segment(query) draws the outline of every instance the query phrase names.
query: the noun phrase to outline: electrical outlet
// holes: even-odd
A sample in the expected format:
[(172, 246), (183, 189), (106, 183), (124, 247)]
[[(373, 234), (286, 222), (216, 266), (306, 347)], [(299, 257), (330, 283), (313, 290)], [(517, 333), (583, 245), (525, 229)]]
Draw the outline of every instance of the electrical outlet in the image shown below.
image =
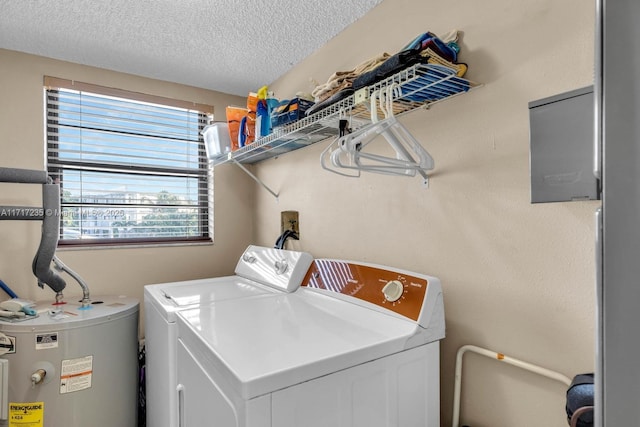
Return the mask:
[(291, 230), (295, 231), (298, 236), (300, 235), (299, 226), (298, 211), (281, 211), (281, 233), (283, 233), (287, 230)]

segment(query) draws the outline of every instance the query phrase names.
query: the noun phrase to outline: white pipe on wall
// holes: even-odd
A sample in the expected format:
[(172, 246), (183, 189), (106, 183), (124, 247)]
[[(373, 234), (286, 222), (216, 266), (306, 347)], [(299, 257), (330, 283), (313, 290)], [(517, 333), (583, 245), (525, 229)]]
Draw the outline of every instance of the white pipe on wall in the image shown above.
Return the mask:
[(494, 359), (501, 361), (560, 382), (568, 386), (571, 384), (571, 379), (557, 372), (528, 363), (496, 352), (472, 345), (465, 345), (458, 350), (456, 358), (455, 375), (455, 379), (452, 427), (459, 427), (460, 401), (462, 378), (462, 362), (464, 354), (469, 351)]

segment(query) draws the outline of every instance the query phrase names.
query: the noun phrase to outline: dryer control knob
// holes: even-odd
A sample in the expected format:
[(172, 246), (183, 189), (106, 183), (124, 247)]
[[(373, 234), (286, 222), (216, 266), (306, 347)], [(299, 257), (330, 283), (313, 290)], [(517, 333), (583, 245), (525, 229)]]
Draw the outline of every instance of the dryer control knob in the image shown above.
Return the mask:
[(394, 280), (389, 282), (383, 287), (382, 291), (386, 300), (390, 302), (394, 302), (398, 300), (402, 295), (404, 291), (404, 286), (400, 281)]

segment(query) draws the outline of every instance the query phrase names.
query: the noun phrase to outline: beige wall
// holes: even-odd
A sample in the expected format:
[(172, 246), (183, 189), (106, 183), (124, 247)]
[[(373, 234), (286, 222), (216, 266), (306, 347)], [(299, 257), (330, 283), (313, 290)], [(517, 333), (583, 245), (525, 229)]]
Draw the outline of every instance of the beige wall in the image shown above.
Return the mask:
[[(252, 240), (254, 217), (254, 184), (238, 167), (222, 166), (215, 170), (214, 185), (215, 245), (113, 249), (59, 250), (58, 255), (63, 262), (82, 276), (89, 285), (92, 295), (128, 295), (142, 300), (144, 284), (232, 274), (238, 257)], [(243, 104), (244, 99), (211, 91), (83, 66), (0, 49), (0, 167), (11, 167), (44, 170), (45, 160), (43, 85), (43, 76), (48, 75), (151, 94), (213, 105), (216, 113), (224, 118), (224, 108), (228, 105)], [(42, 290), (36, 286), (36, 280), (31, 271), (31, 262), (40, 241), (40, 222), (0, 221), (0, 278), (22, 297), (38, 300), (52, 299), (55, 294), (48, 288)], [(36, 185), (5, 184), (0, 184), (0, 205), (41, 206), (41, 188)], [(67, 281), (66, 296), (81, 295), (80, 288), (74, 280), (66, 276)]]
[[(271, 244), (279, 232), (279, 211), (299, 210), (301, 239), (289, 247), (310, 251), (315, 257), (335, 257), (387, 264), (440, 277), (445, 295), (447, 337), (442, 344), (442, 425), (451, 425), (455, 353), (464, 344), (480, 345), (570, 376), (594, 370), (594, 211), (598, 202), (581, 202), (532, 205), (529, 200), (528, 102), (592, 84), (594, 4), (580, 0), (506, 0), (438, 2), (434, 1), (387, 0), (272, 85), (277, 97), (287, 98), (299, 90), (311, 91), (310, 78), (323, 83), (333, 71), (348, 69), (384, 50), (392, 54), (421, 32), (429, 30), (441, 35), (454, 28), (463, 31), (461, 60), (469, 64), (468, 77), (485, 86), (427, 110), (414, 112), (400, 119), (435, 158), (436, 167), (428, 190), (421, 187), (420, 180), (369, 174), (358, 179), (335, 176), (320, 169), (319, 157), (329, 140), (260, 164), (256, 172), (280, 194), (279, 202), (262, 189), (256, 193), (256, 243)], [(563, 410), (566, 386), (479, 356), (466, 355), (461, 421), (474, 427), (567, 426)]]
[[(428, 30), (441, 34), (455, 28), (463, 31), (461, 60), (469, 64), (468, 77), (485, 85), (475, 91), (400, 119), (434, 156), (437, 165), (428, 190), (421, 187), (420, 180), (367, 174), (358, 180), (335, 176), (320, 169), (318, 158), (328, 141), (258, 164), (255, 172), (281, 195), (277, 201), (231, 164), (215, 168), (215, 246), (60, 251), (61, 259), (85, 278), (94, 294), (127, 294), (141, 299), (143, 284), (231, 273), (239, 254), (249, 242), (271, 246), (280, 232), (280, 210), (299, 210), (302, 239), (289, 247), (310, 251), (315, 257), (337, 257), (385, 264), (438, 276), (444, 285), (448, 335), (442, 344), (442, 425), (450, 426), (455, 352), (463, 344), (476, 344), (571, 376), (594, 370), (594, 311), (593, 214), (596, 201), (534, 205), (529, 204), (528, 145), (528, 102), (592, 83), (594, 5), (580, 0), (503, 0), (442, 2), (411, 0), (387, 0), (271, 86), (279, 98), (289, 97), (298, 90), (311, 91), (310, 78), (323, 83), (333, 71), (348, 69), (384, 50), (392, 54), (419, 33)], [(217, 93), (8, 51), (0, 49), (0, 166), (42, 169), (44, 165), (42, 75), (49, 75), (211, 104), (220, 113), (226, 105), (242, 103), (241, 99)], [(470, 354), (465, 361), (461, 423), (475, 427), (564, 426), (564, 385)], [(52, 291), (37, 288), (29, 267), (39, 241), (39, 223), (0, 222), (0, 277), (22, 295), (34, 299), (52, 298)], [(37, 205), (40, 199), (39, 189), (0, 184), (0, 204)], [(70, 278), (67, 295), (80, 291)]]

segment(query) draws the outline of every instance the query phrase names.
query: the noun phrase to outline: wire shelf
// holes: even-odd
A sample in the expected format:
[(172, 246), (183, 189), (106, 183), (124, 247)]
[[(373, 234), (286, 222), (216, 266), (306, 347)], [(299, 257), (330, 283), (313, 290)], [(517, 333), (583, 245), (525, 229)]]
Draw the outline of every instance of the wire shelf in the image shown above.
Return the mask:
[[(394, 115), (399, 116), (420, 108), (428, 108), (432, 105), (480, 86), (479, 84), (457, 76), (455, 70), (444, 66), (433, 64), (417, 64), (400, 71), (389, 77), (357, 91), (353, 94), (326, 107), (300, 120), (275, 129), (272, 134), (257, 140), (246, 146), (212, 160), (213, 167), (231, 161), (241, 163), (254, 163), (292, 151), (338, 135), (338, 125), (340, 118), (348, 118), (352, 129), (356, 129), (369, 123), (371, 119), (370, 97), (376, 92), (381, 92), (392, 86), (398, 88), (393, 93), (392, 107)], [(378, 109), (378, 117), (384, 117), (383, 112)]]

